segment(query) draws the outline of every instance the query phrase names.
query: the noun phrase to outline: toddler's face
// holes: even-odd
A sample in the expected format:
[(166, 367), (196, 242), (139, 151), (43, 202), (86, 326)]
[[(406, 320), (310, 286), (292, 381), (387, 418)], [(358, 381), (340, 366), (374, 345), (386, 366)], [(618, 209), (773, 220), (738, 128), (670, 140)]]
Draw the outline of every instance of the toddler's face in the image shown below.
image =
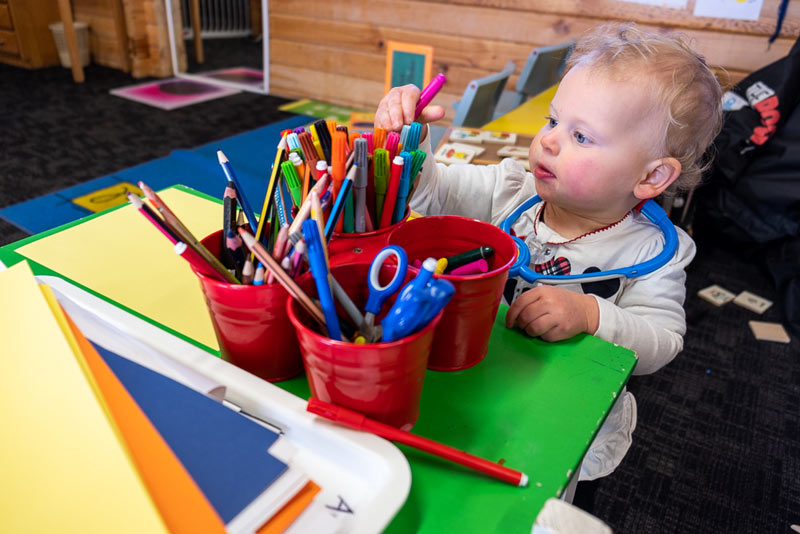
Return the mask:
[(603, 74), (592, 74), (584, 67), (574, 67), (563, 79), (551, 103), (549, 121), (534, 138), (530, 148), (530, 166), (536, 180), (537, 193), (545, 200), (570, 212), (592, 218), (617, 220), (638, 203), (633, 193), (635, 184), (646, 176), (648, 164), (659, 154), (656, 145), (660, 141), (665, 123), (664, 114), (653, 109), (651, 94), (645, 83), (613, 81)]

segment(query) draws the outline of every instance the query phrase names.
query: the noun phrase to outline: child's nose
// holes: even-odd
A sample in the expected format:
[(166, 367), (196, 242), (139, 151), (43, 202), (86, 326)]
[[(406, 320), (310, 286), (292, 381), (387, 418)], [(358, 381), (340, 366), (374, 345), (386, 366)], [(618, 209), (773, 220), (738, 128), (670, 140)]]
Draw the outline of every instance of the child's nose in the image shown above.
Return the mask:
[(552, 153), (557, 154), (559, 150), (559, 145), (557, 137), (557, 133), (556, 129), (553, 129), (541, 137), (541, 143), (543, 148), (547, 151)]

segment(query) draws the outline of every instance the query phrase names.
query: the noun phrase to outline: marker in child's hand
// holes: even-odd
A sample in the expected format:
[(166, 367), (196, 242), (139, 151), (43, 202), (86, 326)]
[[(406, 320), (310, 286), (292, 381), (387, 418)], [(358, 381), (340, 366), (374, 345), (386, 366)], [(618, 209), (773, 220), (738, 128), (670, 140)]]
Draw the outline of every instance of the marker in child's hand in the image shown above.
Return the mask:
[(432, 100), (442, 87), (446, 81), (446, 77), (443, 73), (438, 73), (421, 92), (418, 102), (415, 109), (414, 120), (418, 118), (424, 108), (428, 106)]

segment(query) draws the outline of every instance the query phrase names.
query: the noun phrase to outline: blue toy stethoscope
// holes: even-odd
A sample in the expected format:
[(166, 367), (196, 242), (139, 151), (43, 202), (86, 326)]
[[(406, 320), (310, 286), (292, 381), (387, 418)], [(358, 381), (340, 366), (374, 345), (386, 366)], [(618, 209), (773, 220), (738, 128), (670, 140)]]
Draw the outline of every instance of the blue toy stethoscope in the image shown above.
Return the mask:
[[(547, 275), (535, 272), (529, 265), (531, 260), (530, 250), (522, 239), (512, 235), (518, 251), (517, 259), (509, 270), (509, 278), (520, 277), (530, 283), (544, 283), (552, 285), (577, 283), (592, 281), (601, 281), (616, 278), (634, 278), (651, 273), (667, 264), (676, 252), (678, 244), (678, 236), (674, 226), (663, 209), (654, 200), (648, 200), (641, 206), (641, 213), (660, 228), (664, 235), (665, 241), (662, 251), (651, 259), (628, 267), (596, 272), (568, 275)], [(540, 201), (540, 197), (536, 195), (525, 202), (517, 208), (501, 223), (500, 228), (511, 236), (511, 227), (522, 214)]]

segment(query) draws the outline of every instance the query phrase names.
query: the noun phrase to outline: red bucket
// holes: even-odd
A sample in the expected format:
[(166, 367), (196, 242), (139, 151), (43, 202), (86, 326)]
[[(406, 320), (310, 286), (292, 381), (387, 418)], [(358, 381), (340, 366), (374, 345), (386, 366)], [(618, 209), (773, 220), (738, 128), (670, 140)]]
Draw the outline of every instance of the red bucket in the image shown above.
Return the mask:
[[(287, 313), (296, 330), (311, 392), (313, 396), (330, 403), (354, 410), (381, 422), (407, 430), (413, 427), (419, 415), (419, 404), (435, 327), (441, 314), (423, 329), (402, 339), (389, 343), (357, 344), (333, 340), (319, 333), (316, 323), (294, 299), (289, 299), (286, 304)], [(367, 277), (370, 264), (353, 264), (331, 267), (331, 273), (361, 311), (368, 297)], [(298, 279), (298, 284), (310, 295), (316, 295), (316, 287), (310, 273)], [(395, 271), (395, 266), (387, 264), (381, 270), (379, 278), (381, 284), (388, 283)], [(384, 312), (389, 310), (393, 298), (384, 304)], [(415, 277), (410, 269), (405, 281)]]
[[(288, 293), (280, 283), (253, 285), (232, 284), (207, 277), (194, 270), (201, 283), (223, 359), (255, 375), (272, 382), (288, 379), (302, 372), (303, 366), (296, 337), (293, 332), (293, 326), (286, 316), (285, 309)], [(222, 231), (218, 231), (202, 240), (203, 245), (219, 259), (222, 245)]]
[(369, 263), (381, 249), (387, 245), (390, 233), (405, 223), (411, 211), (407, 210), (405, 218), (401, 221), (390, 226), (369, 232), (357, 233), (340, 233), (334, 231), (328, 244), (328, 248), (331, 266), (354, 263)]
[(428, 257), (439, 258), (452, 256), (482, 246), (491, 246), (494, 250), (494, 255), (488, 259), (489, 272), (465, 276), (435, 275), (451, 282), (455, 288), (455, 294), (444, 310), (442, 319), (437, 327), (428, 367), (435, 370), (450, 371), (468, 368), (480, 362), (487, 353), (489, 339), (509, 271), (517, 253), (515, 245), (510, 236), (495, 226), (475, 219), (455, 216), (429, 216), (406, 222), (403, 226), (393, 231), (389, 238), (389, 244), (401, 246), (407, 252), (409, 263), (417, 259), (423, 261)]

